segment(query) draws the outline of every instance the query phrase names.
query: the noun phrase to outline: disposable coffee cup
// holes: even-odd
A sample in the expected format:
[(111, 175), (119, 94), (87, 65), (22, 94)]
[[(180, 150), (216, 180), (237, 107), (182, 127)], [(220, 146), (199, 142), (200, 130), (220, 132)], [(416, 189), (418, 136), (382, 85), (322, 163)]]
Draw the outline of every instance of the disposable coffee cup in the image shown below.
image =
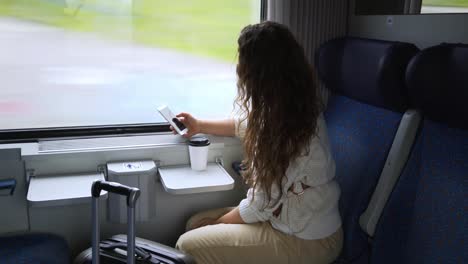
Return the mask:
[(209, 139), (205, 137), (194, 137), (190, 139), (189, 144), (189, 152), (191, 168), (192, 170), (201, 171), (206, 169), (207, 165), (208, 152), (210, 143)]

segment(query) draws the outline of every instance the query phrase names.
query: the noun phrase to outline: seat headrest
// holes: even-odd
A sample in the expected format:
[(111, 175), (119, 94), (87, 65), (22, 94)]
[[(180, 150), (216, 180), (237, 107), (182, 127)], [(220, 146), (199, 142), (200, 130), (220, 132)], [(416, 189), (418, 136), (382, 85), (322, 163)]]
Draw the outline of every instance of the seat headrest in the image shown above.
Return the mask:
[(447, 124), (453, 127), (468, 129), (468, 44), (441, 44), (423, 50), (416, 55), (408, 65), (406, 79), (409, 91), (411, 103), (416, 107), (422, 110), (424, 115), (429, 119)]
[(405, 82), (405, 73), (406, 67), (411, 58), (419, 51), (415, 45), (407, 43), (347, 37), (330, 40), (324, 44), (316, 51), (316, 66), (320, 77), (326, 86), (332, 91), (365, 103), (379, 107), (401, 112), (405, 111), (408, 107), (409, 100)]

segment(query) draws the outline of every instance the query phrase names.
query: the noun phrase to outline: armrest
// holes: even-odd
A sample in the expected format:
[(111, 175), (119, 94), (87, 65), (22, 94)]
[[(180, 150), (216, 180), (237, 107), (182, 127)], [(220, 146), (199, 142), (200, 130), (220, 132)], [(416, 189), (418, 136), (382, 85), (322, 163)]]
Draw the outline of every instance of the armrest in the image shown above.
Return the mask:
[(10, 190), (9, 194), (8, 194), (9, 196), (13, 195), (14, 191), (16, 187), (16, 183), (17, 183), (15, 179), (3, 179), (1, 180), (0, 181), (0, 190)]
[(245, 169), (242, 164), (242, 162), (238, 161), (236, 161), (232, 163), (232, 167), (235, 172), (240, 176), (241, 176), (242, 171), (246, 170)]

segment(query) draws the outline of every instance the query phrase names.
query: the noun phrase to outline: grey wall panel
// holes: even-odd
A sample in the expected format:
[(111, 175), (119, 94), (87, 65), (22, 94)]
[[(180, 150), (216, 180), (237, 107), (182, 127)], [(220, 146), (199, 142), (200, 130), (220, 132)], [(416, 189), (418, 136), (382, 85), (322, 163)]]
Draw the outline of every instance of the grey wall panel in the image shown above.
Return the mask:
[(25, 231), (28, 231), (28, 215), (26, 197), (25, 170), (24, 162), (19, 159), (21, 151), (21, 149), (0, 149), (0, 179), (8, 179), (13, 178), (18, 182), (13, 196), (0, 196), (0, 234)]
[(420, 48), (424, 48), (445, 42), (456, 43), (468, 43), (468, 14), (442, 14), (420, 15), (404, 15), (392, 16), (393, 20), (393, 24), (389, 25), (387, 21), (388, 16), (384, 15), (366, 16), (358, 16), (354, 15), (354, 0), (350, 6), (349, 27), (349, 35), (359, 37), (410, 42), (415, 44)]
[(14, 148), (10, 149), (0, 149), (0, 160), (3, 161), (20, 161), (21, 159), (21, 149), (17, 148)]

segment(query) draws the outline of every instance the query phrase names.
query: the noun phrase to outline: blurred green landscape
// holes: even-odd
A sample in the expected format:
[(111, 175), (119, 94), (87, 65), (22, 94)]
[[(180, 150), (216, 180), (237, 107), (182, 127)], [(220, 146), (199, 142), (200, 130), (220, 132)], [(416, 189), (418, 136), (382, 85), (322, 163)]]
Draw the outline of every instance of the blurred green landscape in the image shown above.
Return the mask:
[(3, 0), (0, 4), (0, 16), (5, 16), (43, 23), (70, 30), (85, 32), (94, 32), (110, 38), (130, 40), (153, 47), (167, 48), (231, 62), (235, 60), (238, 34), (245, 25), (258, 22), (260, 0), (242, 0), (230, 1), (208, 0), (179, 0), (175, 1), (159, 0), (135, 0), (131, 1), (119, 0)]
[(427, 6), (438, 6), (457, 7), (468, 7), (468, 0), (423, 0), (423, 2), (422, 4)]

